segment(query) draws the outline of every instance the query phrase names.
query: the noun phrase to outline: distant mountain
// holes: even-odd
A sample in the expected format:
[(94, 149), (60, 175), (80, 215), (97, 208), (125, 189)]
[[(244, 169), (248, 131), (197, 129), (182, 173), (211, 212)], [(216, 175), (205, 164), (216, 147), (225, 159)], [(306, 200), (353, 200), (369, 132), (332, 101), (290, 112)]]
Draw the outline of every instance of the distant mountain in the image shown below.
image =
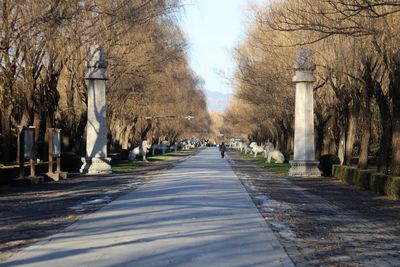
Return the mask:
[(214, 91), (210, 91), (206, 90), (205, 93), (206, 93), (208, 109), (211, 112), (219, 112), (223, 113), (228, 106), (230, 99), (232, 96), (232, 94), (226, 94)]

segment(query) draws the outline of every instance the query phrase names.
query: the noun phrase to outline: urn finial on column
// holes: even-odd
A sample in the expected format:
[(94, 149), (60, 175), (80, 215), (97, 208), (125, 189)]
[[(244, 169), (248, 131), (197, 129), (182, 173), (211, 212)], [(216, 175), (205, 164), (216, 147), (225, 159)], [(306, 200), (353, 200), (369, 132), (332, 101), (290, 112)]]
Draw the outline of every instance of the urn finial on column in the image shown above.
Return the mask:
[(91, 46), (90, 46), (88, 55), (87, 62), (88, 71), (85, 77), (85, 79), (90, 80), (97, 80), (95, 79), (104, 80), (108, 80), (109, 78), (107, 71), (108, 63), (106, 60), (105, 55), (103, 48), (99, 45), (93, 45)]
[(315, 69), (315, 65), (313, 61), (312, 50), (309, 48), (308, 48), (303, 47), (299, 49), (294, 67), (295, 70), (298, 71), (314, 71)]

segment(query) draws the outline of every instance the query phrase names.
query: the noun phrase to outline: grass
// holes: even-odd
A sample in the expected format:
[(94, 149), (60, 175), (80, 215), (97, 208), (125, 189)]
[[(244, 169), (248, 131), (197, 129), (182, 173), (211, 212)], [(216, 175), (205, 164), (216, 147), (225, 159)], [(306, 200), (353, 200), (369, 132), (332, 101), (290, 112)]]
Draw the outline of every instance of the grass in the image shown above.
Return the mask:
[(111, 164), (113, 172), (118, 173), (125, 173), (134, 171), (136, 168), (145, 166), (151, 164), (151, 162), (156, 162), (169, 160), (175, 157), (181, 156), (191, 152), (193, 150), (179, 150), (181, 151), (173, 152), (169, 152), (162, 155), (151, 156), (147, 157), (148, 162), (145, 162), (140, 160), (136, 160), (132, 162), (126, 160), (114, 163), (112, 161)]
[(288, 163), (278, 164), (273, 162), (269, 163), (267, 163), (265, 158), (263, 154), (256, 157), (255, 156), (251, 154), (247, 154), (247, 156), (244, 152), (240, 152), (243, 158), (244, 158), (253, 162), (259, 166), (265, 168), (270, 171), (280, 175), (288, 175), (289, 170), (290, 168), (290, 164)]
[(283, 175), (288, 175), (290, 167), (290, 164), (288, 163), (279, 164), (275, 163), (265, 163), (263, 167), (275, 173)]
[(141, 167), (147, 165), (148, 163), (141, 161), (136, 161), (132, 162), (128, 161), (120, 161), (122, 162), (115, 163), (111, 163), (113, 172), (118, 173), (125, 173), (130, 172), (139, 167)]
[(163, 155), (159, 155), (153, 156), (147, 158), (148, 161), (153, 162), (162, 161), (172, 159), (172, 158), (183, 154), (178, 152), (177, 153), (171, 152), (172, 153), (167, 153)]

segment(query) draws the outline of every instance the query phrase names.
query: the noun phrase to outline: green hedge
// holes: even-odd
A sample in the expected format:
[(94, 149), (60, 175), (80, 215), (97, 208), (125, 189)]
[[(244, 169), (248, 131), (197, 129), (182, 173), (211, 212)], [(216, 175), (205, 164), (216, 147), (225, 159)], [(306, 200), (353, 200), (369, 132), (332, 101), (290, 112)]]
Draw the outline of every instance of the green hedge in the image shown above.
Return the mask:
[(379, 173), (375, 173), (371, 176), (370, 183), (370, 190), (378, 194), (385, 195), (386, 191), (385, 189), (389, 178), (389, 176), (384, 174)]
[(82, 165), (81, 156), (74, 154), (76, 153), (70, 152), (66, 152), (61, 154), (61, 170), (64, 171), (75, 173), (79, 172), (80, 168)]
[(360, 169), (356, 169), (354, 175), (353, 183), (358, 186), (364, 189), (370, 189), (370, 182), (373, 171), (369, 170)]
[(333, 165), (332, 168), (332, 173), (333, 177), (338, 178), (343, 176), (343, 170), (344, 170), (341, 165)]
[(356, 168), (350, 167), (348, 167), (344, 169), (344, 173), (342, 179), (346, 182), (350, 184), (356, 185), (355, 176), (356, 172)]
[(391, 198), (394, 199), (400, 199), (400, 177), (395, 177), (389, 176), (385, 188), (385, 194)]
[(322, 171), (322, 175), (325, 176), (329, 177), (332, 176), (332, 166), (340, 163), (340, 158), (339, 160), (338, 156), (331, 154), (326, 154), (321, 156), (319, 159), (319, 163), (320, 161), (318, 168)]
[(366, 189), (381, 195), (385, 195), (392, 199), (400, 199), (400, 177), (395, 177), (379, 173), (375, 173), (370, 170), (357, 169), (357, 168), (341, 165), (332, 165), (332, 172), (334, 177), (341, 180), (353, 185)]

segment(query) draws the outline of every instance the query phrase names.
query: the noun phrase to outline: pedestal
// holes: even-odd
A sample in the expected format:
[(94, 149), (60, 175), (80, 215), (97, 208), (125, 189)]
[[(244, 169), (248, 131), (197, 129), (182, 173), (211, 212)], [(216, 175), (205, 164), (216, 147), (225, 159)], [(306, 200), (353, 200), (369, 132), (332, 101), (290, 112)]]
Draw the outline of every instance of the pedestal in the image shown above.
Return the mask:
[(318, 167), (319, 163), (319, 161), (293, 160), (294, 161), (290, 161), (291, 167), (289, 171), (289, 176), (298, 176), (313, 177), (317, 177), (321, 176), (321, 172)]
[(81, 173), (90, 174), (108, 174), (112, 173), (112, 169), (110, 164), (111, 160), (111, 158), (81, 158), (83, 164), (80, 170)]
[(67, 179), (68, 175), (68, 173), (66, 172), (48, 172), (47, 171), (46, 176), (54, 181), (64, 180)]

